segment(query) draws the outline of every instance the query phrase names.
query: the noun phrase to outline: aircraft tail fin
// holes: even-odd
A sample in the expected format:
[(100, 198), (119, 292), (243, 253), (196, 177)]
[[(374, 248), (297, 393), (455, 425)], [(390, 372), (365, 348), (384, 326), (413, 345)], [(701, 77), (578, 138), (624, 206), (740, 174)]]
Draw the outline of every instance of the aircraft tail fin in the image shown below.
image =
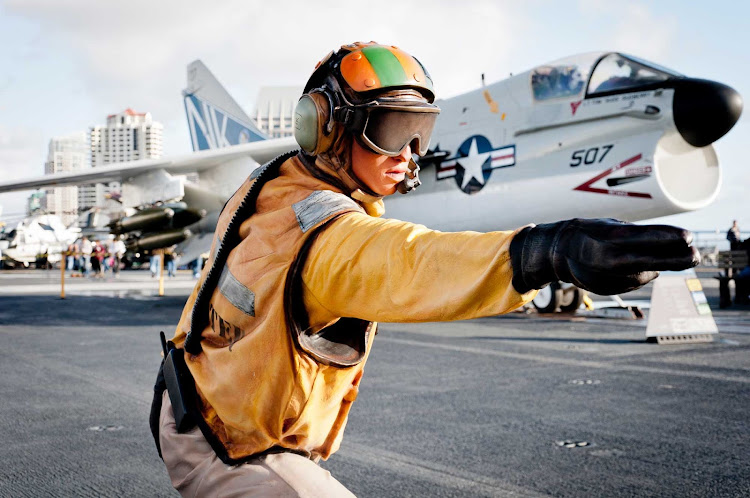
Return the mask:
[(182, 92), (192, 144), (194, 151), (218, 148), (267, 139), (267, 135), (260, 130), (203, 63), (199, 60), (195, 60), (187, 66), (187, 88)]

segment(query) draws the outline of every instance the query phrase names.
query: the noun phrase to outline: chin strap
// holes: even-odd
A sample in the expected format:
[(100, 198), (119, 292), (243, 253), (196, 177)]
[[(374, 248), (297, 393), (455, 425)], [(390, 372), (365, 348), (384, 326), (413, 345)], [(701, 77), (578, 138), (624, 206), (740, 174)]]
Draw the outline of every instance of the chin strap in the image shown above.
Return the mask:
[(419, 178), (418, 173), (420, 169), (419, 165), (411, 158), (409, 164), (409, 170), (406, 175), (405, 179), (397, 185), (398, 192), (402, 194), (406, 194), (414, 190), (422, 184)]
[(361, 183), (355, 175), (342, 166), (336, 169), (339, 177), (350, 192), (350, 197), (361, 202), (372, 203), (376, 202), (382, 199), (383, 197), (372, 192), (363, 185)]
[(377, 196), (371, 195), (358, 188), (350, 193), (350, 197), (355, 200), (367, 204), (372, 204), (382, 200), (382, 196)]

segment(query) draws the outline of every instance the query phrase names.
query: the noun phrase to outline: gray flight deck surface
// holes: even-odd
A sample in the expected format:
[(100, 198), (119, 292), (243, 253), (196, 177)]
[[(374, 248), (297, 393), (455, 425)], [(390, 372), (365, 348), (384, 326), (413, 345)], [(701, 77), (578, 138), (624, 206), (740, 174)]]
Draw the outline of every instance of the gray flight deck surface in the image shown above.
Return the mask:
[[(714, 343), (664, 346), (644, 342), (646, 322), (593, 318), (548, 317), (519, 313), (470, 321), (435, 324), (383, 324), (380, 330), (340, 449), (324, 466), (360, 497), (425, 496), (750, 496), (750, 307), (718, 310), (718, 290), (712, 278), (702, 278), (720, 333)], [(160, 360), (158, 330), (173, 331), (193, 282), (185, 272), (167, 284), (166, 297), (154, 297), (157, 283), (144, 272), (124, 272), (120, 280), (67, 279), (67, 300), (57, 298), (59, 272), (0, 271), (0, 421), (0, 496), (176, 496), (152, 442), (147, 422), (154, 377)], [(648, 299), (649, 287), (624, 298)]]

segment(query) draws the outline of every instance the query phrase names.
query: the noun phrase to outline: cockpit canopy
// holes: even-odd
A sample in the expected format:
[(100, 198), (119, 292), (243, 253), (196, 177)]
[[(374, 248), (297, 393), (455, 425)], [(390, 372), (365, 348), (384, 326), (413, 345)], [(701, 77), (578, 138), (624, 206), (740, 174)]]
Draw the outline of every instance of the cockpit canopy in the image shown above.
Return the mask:
[(611, 53), (600, 59), (595, 68), (589, 81), (587, 96), (607, 93), (609, 94), (624, 90), (631, 91), (638, 88), (647, 86), (665, 81), (669, 79), (683, 77), (678, 73), (632, 56), (627, 56), (616, 53)]
[(584, 88), (586, 97), (598, 96), (635, 91), (641, 87), (649, 87), (669, 79), (682, 77), (681, 74), (635, 57), (618, 53), (588, 53), (571, 57), (538, 67), (531, 71), (531, 86), (535, 101), (543, 101), (561, 98), (582, 97)]

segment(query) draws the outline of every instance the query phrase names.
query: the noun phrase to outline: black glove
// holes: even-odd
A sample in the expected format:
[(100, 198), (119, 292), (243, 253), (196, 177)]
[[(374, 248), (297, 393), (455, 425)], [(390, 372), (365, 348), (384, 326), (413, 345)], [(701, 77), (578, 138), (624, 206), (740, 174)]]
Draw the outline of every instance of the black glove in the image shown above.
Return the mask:
[(602, 295), (620, 294), (639, 288), (658, 276), (658, 270), (682, 270), (696, 266), (700, 261), (700, 253), (691, 245), (693, 236), (688, 230), (666, 225), (636, 225), (611, 219), (574, 219), (565, 221), (526, 228), (517, 234), (511, 242), (510, 251), (513, 270), (512, 286), (521, 294), (533, 289), (539, 289), (554, 281), (570, 282), (580, 288)]

